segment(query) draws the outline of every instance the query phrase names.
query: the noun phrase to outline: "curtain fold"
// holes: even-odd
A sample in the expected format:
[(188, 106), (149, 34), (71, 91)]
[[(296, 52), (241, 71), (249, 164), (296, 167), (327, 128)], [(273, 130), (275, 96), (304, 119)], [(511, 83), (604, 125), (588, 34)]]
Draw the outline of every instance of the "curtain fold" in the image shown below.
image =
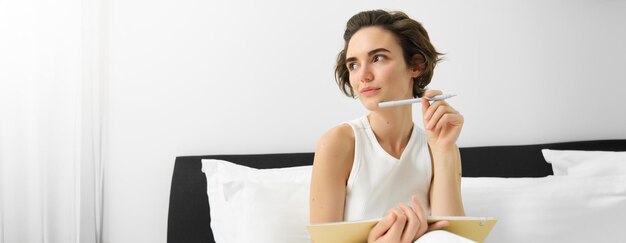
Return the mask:
[(0, 1), (0, 243), (61, 242), (101, 242), (102, 223), (104, 117), (102, 57), (103, 49), (103, 17), (102, 2), (93, 0), (60, 0), (54, 1), (32, 0)]

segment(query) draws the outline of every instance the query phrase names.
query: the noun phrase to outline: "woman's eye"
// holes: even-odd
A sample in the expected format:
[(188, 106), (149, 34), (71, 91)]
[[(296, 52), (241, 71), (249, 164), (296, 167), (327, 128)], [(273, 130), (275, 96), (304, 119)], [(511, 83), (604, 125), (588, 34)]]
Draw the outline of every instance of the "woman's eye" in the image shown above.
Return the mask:
[(374, 62), (376, 62), (381, 61), (385, 59), (385, 57), (381, 55), (378, 55), (374, 56)]
[(356, 67), (357, 66), (356, 63), (349, 63), (348, 66), (349, 71), (350, 70), (354, 70)]

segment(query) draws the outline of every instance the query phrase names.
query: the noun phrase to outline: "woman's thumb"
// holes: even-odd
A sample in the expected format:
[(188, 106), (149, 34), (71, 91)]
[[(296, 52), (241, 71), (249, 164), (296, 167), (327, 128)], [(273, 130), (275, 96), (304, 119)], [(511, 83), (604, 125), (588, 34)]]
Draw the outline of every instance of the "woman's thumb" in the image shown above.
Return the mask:
[(388, 212), (386, 216), (377, 223), (370, 231), (368, 239), (368, 242), (372, 242), (382, 236), (389, 230), (396, 220), (396, 217), (394, 213), (390, 212)]

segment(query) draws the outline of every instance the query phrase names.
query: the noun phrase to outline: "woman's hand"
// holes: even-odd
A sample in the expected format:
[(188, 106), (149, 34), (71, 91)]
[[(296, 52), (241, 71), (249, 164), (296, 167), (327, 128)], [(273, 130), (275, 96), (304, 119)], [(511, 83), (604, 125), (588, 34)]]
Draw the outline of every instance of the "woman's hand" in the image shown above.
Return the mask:
[(440, 229), (449, 225), (448, 221), (439, 221), (430, 225), (427, 225), (427, 218), (423, 210), (417, 200), (417, 198), (414, 194), (412, 197), (412, 206), (410, 207), (400, 202), (399, 208), (391, 208), (386, 215), (370, 232), (368, 239), (368, 243), (412, 243), (427, 232)]
[(444, 100), (433, 102), (431, 105), (426, 98), (430, 98), (443, 93), (439, 90), (430, 90), (425, 92), (424, 96), (422, 98), (422, 111), (424, 126), (425, 131), (426, 129), (429, 144), (436, 149), (441, 149), (446, 150), (455, 148), (457, 140), (460, 134), (464, 121), (464, 117)]

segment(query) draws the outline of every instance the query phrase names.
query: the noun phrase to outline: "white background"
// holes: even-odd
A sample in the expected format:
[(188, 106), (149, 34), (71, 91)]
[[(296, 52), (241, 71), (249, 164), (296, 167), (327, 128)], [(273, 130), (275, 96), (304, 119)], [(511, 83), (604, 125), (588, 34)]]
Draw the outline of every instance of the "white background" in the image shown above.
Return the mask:
[[(358, 101), (343, 96), (335, 84), (333, 70), (336, 55), (343, 45), (342, 36), (347, 19), (359, 11), (378, 8), (403, 11), (424, 24), (437, 50), (448, 54), (436, 70), (430, 88), (459, 94), (449, 102), (465, 116), (466, 122), (458, 144), (464, 146), (506, 145), (620, 138), (626, 138), (626, 102), (622, 95), (626, 89), (626, 2), (617, 0), (485, 1), (406, 1), (394, 3), (371, 1), (276, 1), (232, 0), (228, 1), (184, 0), (110, 0), (106, 7), (105, 52), (105, 86), (107, 157), (105, 170), (104, 239), (107, 243), (166, 242), (169, 193), (175, 156), (187, 155), (245, 153), (312, 152), (320, 135), (338, 123), (364, 115), (365, 111)], [(416, 108), (415, 120), (420, 122), (421, 116)]]

